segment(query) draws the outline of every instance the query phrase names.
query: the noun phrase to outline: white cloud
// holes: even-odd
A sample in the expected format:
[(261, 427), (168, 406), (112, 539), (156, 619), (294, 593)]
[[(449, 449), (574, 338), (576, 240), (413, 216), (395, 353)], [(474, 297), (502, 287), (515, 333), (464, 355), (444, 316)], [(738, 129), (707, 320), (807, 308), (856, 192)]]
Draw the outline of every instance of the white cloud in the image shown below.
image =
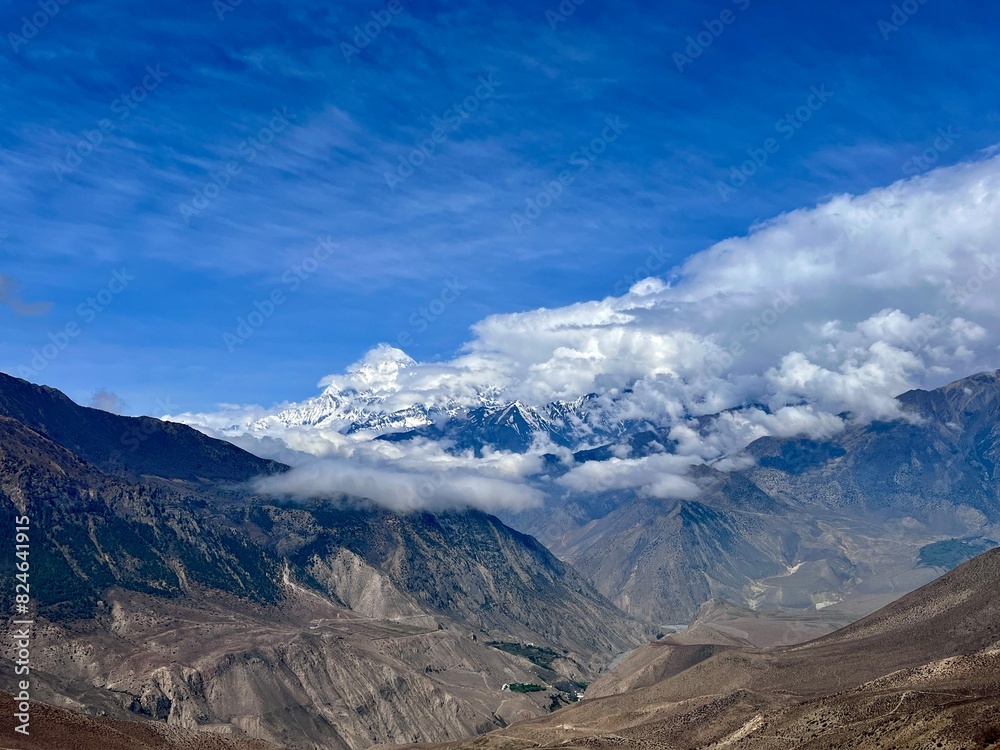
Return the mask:
[[(914, 387), (931, 387), (978, 370), (996, 369), (1000, 340), (1000, 296), (996, 292), (1000, 261), (1000, 156), (935, 171), (861, 196), (840, 195), (817, 207), (793, 211), (753, 228), (747, 236), (727, 239), (695, 255), (665, 277), (636, 282), (624, 296), (486, 318), (472, 327), (472, 338), (451, 362), (417, 363), (395, 348), (378, 346), (348, 372), (323, 379), (327, 399), (345, 399), (363, 411), (394, 411), (422, 404), (448, 406), (477, 403), (484, 391), (536, 405), (595, 392), (609, 397), (599, 404), (614, 419), (647, 418), (669, 426), (685, 465), (728, 456), (761, 435), (832, 437), (844, 428), (843, 412), (861, 420), (899, 416), (895, 395)], [(392, 497), (396, 471), (423, 478), (429, 458), (482, 507), (522, 502), (494, 483), (516, 483), (533, 474), (537, 457), (453, 457), (438, 446), (368, 442), (368, 435), (342, 435), (332, 422), (327, 429), (266, 429), (295, 449), (314, 454), (377, 461), (387, 478), (374, 480), (379, 493)], [(610, 488), (637, 488), (656, 497), (683, 497), (696, 490), (670, 456), (644, 459), (619, 459), (575, 468), (558, 481), (562, 487), (584, 492), (597, 481)], [(300, 475), (304, 486), (319, 488), (324, 482), (360, 490), (358, 470), (338, 463)], [(187, 417), (218, 429), (240, 412), (230, 409), (221, 415)], [(690, 418), (747, 405), (699, 428)], [(436, 492), (433, 504), (457, 498), (460, 492)]]
[(288, 404), (275, 406), (271, 410), (259, 405), (219, 404), (215, 412), (204, 412), (161, 415), (163, 419), (182, 422), (197, 426), (210, 434), (219, 435), (237, 430), (246, 430), (256, 421), (272, 413), (276, 410), (285, 408)]
[(688, 456), (662, 454), (636, 459), (626, 459), (612, 458), (606, 461), (585, 463), (571, 470), (557, 480), (557, 484), (578, 492), (589, 492), (641, 488), (643, 493), (649, 496), (664, 499), (688, 499), (696, 497), (700, 492), (699, 487), (685, 476), (692, 465), (700, 462)]
[(288, 473), (258, 479), (254, 488), (260, 492), (304, 498), (339, 498), (345, 495), (355, 498), (365, 498), (396, 511), (405, 512), (423, 509), (439, 510), (458, 507), (469, 507), (493, 511), (502, 510), (515, 511), (542, 504), (544, 495), (538, 490), (523, 483), (489, 477), (473, 471), (457, 471), (433, 472), (395, 469), (382, 465), (366, 465), (344, 458), (330, 458), (310, 461), (292, 469)]

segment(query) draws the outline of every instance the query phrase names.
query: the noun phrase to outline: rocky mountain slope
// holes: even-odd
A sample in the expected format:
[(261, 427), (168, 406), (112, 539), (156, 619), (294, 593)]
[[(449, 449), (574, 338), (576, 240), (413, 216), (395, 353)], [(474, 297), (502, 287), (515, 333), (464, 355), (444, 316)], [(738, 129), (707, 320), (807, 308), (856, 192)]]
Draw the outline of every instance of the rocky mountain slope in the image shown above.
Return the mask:
[(79, 406), (59, 391), (0, 373), (0, 415), (13, 419), (55, 442), (104, 472), (133, 479), (151, 475), (191, 483), (207, 482), (244, 481), (249, 477), (283, 470), (280, 464), (258, 458), (228, 443), (212, 439), (188, 426), (145, 417), (131, 418)]
[(901, 395), (905, 419), (852, 426), (832, 440), (762, 438), (749, 445), (743, 457), (753, 465), (738, 471), (719, 471), (711, 467), (693, 467), (689, 475), (703, 491), (693, 500), (661, 501), (613, 491), (587, 499), (576, 495), (547, 510), (544, 523), (532, 517), (538, 512), (504, 517), (515, 525), (531, 523), (540, 539), (594, 582), (598, 589), (630, 613), (662, 623), (686, 622), (703, 602), (715, 596), (753, 607), (815, 608), (832, 606), (863, 614), (921, 584), (1000, 540), (1000, 493), (997, 483), (1000, 438), (1000, 373), (981, 373), (933, 391), (914, 391)]
[[(35, 698), (67, 707), (258, 738), (296, 748), (363, 747), (374, 742), (459, 737), (548, 710), (550, 704), (563, 702), (616, 654), (641, 641), (640, 629), (536, 541), (479, 512), (397, 515), (369, 507), (362, 501), (295, 503), (251, 495), (239, 487), (252, 477), (285, 469), (182, 426), (132, 420), (78, 406), (56, 392), (6, 377), (0, 383), (0, 521), (11, 527), (16, 514), (31, 517), (32, 590), (41, 627), (33, 656), (41, 691)], [(137, 426), (149, 438), (122, 452), (116, 446)], [(538, 683), (537, 693), (512, 693), (499, 690), (509, 682)], [(0, 606), (10, 608), (10, 592), (4, 589)]]
[(714, 598), (701, 606), (688, 627), (660, 638), (653, 644), (638, 648), (624, 657), (612, 671), (602, 675), (589, 686), (586, 693), (588, 699), (599, 698), (654, 684), (696, 664), (713, 655), (730, 649), (747, 647), (766, 648), (796, 645), (827, 635), (853, 622), (854, 617), (827, 610), (815, 612), (762, 610), (751, 610)]
[[(352, 440), (418, 441), (416, 450), (430, 443), (467, 458), (491, 451), (539, 454), (542, 470), (523, 481), (547, 495), (545, 507), (498, 513), (505, 524), (529, 532), (580, 572), (604, 595), (633, 616), (665, 625), (687, 622), (703, 602), (718, 596), (745, 606), (810, 610), (831, 607), (860, 617), (1000, 541), (1000, 498), (995, 487), (1000, 389), (997, 373), (982, 373), (933, 391), (914, 391), (900, 395), (901, 417), (892, 421), (852, 422), (832, 438), (761, 437), (741, 453), (706, 466), (693, 457), (686, 478), (699, 485), (698, 496), (658, 500), (639, 490), (559, 485), (567, 472), (587, 466), (595, 469), (587, 476), (602, 476), (601, 464), (614, 477), (615, 462), (670, 456), (682, 449), (672, 428), (697, 429), (708, 444), (719, 424), (748, 410), (767, 412), (767, 407), (752, 403), (719, 415), (681, 416), (660, 424), (638, 417), (627, 391), (541, 405), (504, 401), (495, 391), (476, 391), (444, 403), (410, 403), (416, 396), (405, 387), (410, 360), (388, 348), (344, 379), (333, 379), (322, 396), (248, 425), (236, 425), (227, 433), (282, 436), (318, 428), (352, 434)], [(655, 478), (656, 466), (640, 469)]]
[(68, 748), (75, 750), (282, 750), (278, 746), (258, 740), (192, 731), (150, 722), (143, 723), (85, 716), (79, 713), (43, 704), (35, 704), (32, 709), (32, 727), (28, 736), (14, 734), (7, 725), (16, 708), (11, 694), (0, 691), (0, 712), (4, 719), (2, 727), (4, 747), (13, 750), (64, 750)]
[(523, 748), (685, 748), (766, 750), (793, 747), (811, 750), (839, 748), (913, 750), (920, 748), (994, 748), (1000, 737), (1000, 552), (994, 549), (859, 622), (805, 645), (773, 649), (714, 647), (678, 656), (675, 645), (658, 642), (644, 647), (618, 669), (634, 672), (672, 652), (674, 658), (649, 671), (650, 683), (633, 682), (627, 692), (581, 703), (549, 717), (523, 722), (479, 739), (450, 744), (445, 747), (516, 750)]

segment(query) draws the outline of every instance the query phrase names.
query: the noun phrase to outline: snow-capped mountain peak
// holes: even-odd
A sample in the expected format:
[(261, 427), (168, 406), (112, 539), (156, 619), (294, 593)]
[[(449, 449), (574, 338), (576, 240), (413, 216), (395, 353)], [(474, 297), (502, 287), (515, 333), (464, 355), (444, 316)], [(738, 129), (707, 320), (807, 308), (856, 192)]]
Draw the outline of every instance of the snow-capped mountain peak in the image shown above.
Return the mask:
[(349, 392), (369, 395), (373, 397), (390, 395), (398, 392), (402, 387), (400, 382), (405, 371), (417, 363), (403, 351), (387, 344), (381, 344), (368, 352), (361, 360), (349, 366), (343, 375), (330, 376), (321, 380), (320, 385), (326, 387), (326, 394), (339, 394)]

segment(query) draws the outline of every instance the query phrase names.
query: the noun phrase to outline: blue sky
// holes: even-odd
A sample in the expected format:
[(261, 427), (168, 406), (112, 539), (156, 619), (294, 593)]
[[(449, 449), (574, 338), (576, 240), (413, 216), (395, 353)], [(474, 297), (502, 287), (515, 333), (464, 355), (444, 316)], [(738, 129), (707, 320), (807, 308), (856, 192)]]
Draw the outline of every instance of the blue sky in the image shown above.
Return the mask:
[[(997, 10), (971, 3), (913, 2), (894, 14), (892, 3), (797, 4), (773, 1), (562, 4), (508, 4), (242, 2), (230, 9), (206, 0), (153, 7), (146, 3), (69, 1), (64, 5), (15, 0), (0, 11), (0, 182), (0, 369), (55, 386), (84, 402), (99, 388), (119, 394), (133, 412), (206, 409), (219, 402), (272, 402), (311, 395), (320, 376), (338, 371), (379, 342), (395, 343), (423, 362), (450, 357), (469, 337), (468, 326), (490, 315), (558, 306), (617, 293), (643, 264), (661, 272), (719, 240), (744, 233), (755, 222), (844, 192), (859, 193), (935, 166), (963, 161), (1000, 140)], [(768, 158), (738, 190), (731, 171), (757, 153)], [(239, 332), (238, 322), (280, 299), (263, 324)], [(677, 61), (698, 34), (708, 44), (679, 71)], [(930, 161), (917, 158), (944, 130), (949, 142)], [(559, 194), (535, 216), (527, 204), (547, 191)], [(379, 32), (353, 51), (356, 25)], [(46, 21), (33, 37), (21, 27), (33, 16)]]

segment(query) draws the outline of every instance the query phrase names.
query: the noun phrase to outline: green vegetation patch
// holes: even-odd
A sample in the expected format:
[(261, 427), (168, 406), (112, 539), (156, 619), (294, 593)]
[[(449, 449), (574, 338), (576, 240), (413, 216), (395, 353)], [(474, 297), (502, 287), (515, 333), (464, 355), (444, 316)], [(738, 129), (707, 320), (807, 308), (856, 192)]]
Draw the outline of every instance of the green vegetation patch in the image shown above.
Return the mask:
[(919, 552), (918, 567), (934, 567), (950, 570), (964, 562), (985, 552), (997, 546), (996, 542), (981, 538), (966, 538), (939, 541), (925, 546)]
[(551, 671), (553, 662), (562, 655), (557, 652), (548, 648), (518, 643), (491, 641), (487, 645), (496, 649), (527, 659), (543, 669)]
[(546, 688), (540, 685), (532, 683), (512, 683), (508, 685), (510, 692), (521, 693), (543, 692)]

